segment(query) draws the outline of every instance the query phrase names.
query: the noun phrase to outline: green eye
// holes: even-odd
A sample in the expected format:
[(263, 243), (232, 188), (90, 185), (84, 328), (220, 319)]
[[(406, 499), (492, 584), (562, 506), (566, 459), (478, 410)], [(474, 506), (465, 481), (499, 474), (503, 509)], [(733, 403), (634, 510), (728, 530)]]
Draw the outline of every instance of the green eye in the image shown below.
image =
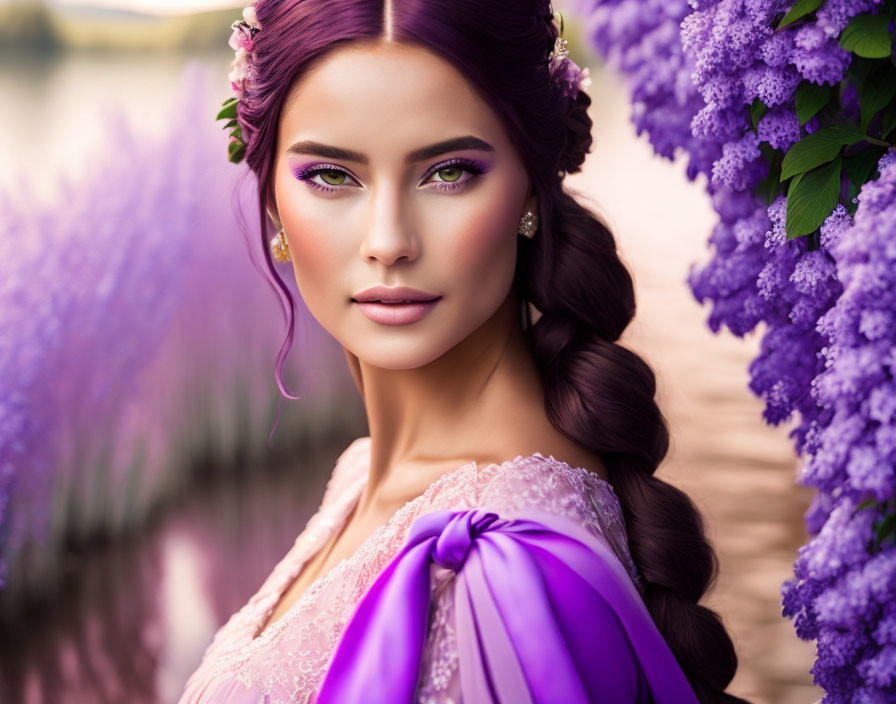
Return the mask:
[[(329, 170), (325, 171), (320, 171), (321, 178), (331, 185), (342, 185), (344, 182), (345, 172), (334, 170)], [(329, 181), (328, 178), (336, 178), (333, 182)], [(343, 180), (338, 180), (341, 178)]]
[[(328, 170), (319, 172), (321, 177), (324, 181), (330, 185), (338, 186), (344, 184), (344, 180), (346, 175), (345, 172), (334, 170)], [(335, 176), (336, 180), (332, 182), (328, 180), (328, 177), (332, 177)], [(341, 178), (343, 180), (338, 180)]]
[[(463, 172), (463, 169), (455, 167), (446, 167), (437, 171), (436, 173), (440, 174), (446, 182), (452, 182), (457, 180)], [(444, 175), (446, 172), (455, 174), (454, 178), (445, 178)]]

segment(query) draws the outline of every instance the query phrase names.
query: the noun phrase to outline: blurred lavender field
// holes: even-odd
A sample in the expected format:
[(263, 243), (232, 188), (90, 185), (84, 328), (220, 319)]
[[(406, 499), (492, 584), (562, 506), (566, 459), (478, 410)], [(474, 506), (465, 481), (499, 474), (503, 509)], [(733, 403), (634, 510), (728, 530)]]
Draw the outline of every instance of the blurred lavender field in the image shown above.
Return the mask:
[[(54, 584), (66, 546), (139, 530), (147, 516), (201, 473), (259, 471), (266, 463), (357, 420), (338, 401), (351, 384), (339, 349), (302, 307), (298, 312), (297, 337), (286, 380), (293, 391), (307, 396), (300, 404), (287, 404), (273, 450), (266, 445), (278, 398), (272, 364), (285, 332), (280, 303), (251, 262), (261, 257), (258, 236), (247, 242), (234, 217), (235, 208), (245, 213), (252, 232), (256, 210), (253, 181), (246, 170), (226, 162), (226, 136), (213, 122), (218, 103), (218, 72), (199, 62), (191, 62), (181, 72), (161, 136), (130, 127), (122, 109), (96, 110), (97, 135), (85, 135), (77, 171), (41, 196), (23, 182), (0, 193), (4, 234), (0, 246), (0, 495), (6, 500), (0, 518), (7, 607)], [(69, 139), (78, 133), (60, 123)]]
[[(300, 306), (296, 342), (286, 365), (285, 382), (305, 400), (286, 402), (272, 448), (266, 447), (277, 398), (272, 366), (284, 332), (279, 304), (255, 268), (233, 212), (240, 202), (254, 231), (251, 179), (239, 186), (240, 168), (226, 162), (226, 134), (213, 122), (232, 53), (218, 52), (9, 56), (0, 63), (0, 91), (20, 97), (4, 108), (10, 167), (0, 173), (0, 483), (15, 499), (2, 510), (8, 585), (0, 594), (0, 702), (173, 702), (217, 629), (258, 587), (315, 511), (334, 459), (352, 438), (364, 433), (362, 410), (339, 347)], [(595, 145), (583, 172), (567, 179), (595, 209), (606, 215), (635, 278), (640, 312), (624, 339), (657, 369), (661, 404), (670, 420), (674, 446), (659, 475), (689, 491), (704, 514), (723, 569), (708, 604), (719, 611), (732, 634), (741, 664), (731, 690), (759, 704), (811, 704), (821, 695), (811, 683), (812, 645), (798, 640), (780, 611), (779, 589), (805, 536), (802, 518), (811, 492), (794, 485), (795, 462), (785, 429), (763, 426), (760, 402), (746, 389), (747, 367), (759, 339), (712, 335), (684, 282), (688, 261), (703, 258), (713, 215), (700, 183), (687, 184), (681, 164), (659, 161), (629, 125), (629, 103), (619, 80), (592, 61)]]

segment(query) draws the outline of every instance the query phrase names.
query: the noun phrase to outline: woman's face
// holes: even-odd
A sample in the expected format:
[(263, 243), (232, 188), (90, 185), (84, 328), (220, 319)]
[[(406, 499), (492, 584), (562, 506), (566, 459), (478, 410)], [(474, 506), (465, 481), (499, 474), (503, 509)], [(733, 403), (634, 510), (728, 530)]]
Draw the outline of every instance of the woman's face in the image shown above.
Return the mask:
[[(511, 293), (520, 217), (537, 206), (527, 174), (499, 119), (453, 66), (425, 48), (394, 44), (358, 45), (337, 50), (293, 87), (284, 105), (279, 126), (274, 179), (276, 215), (284, 229), (300, 294), (315, 319), (348, 350), (370, 365), (393, 369), (416, 368), (436, 359), (489, 321)], [(431, 305), (360, 304), (352, 299), (372, 286), (414, 288), (439, 299)]]

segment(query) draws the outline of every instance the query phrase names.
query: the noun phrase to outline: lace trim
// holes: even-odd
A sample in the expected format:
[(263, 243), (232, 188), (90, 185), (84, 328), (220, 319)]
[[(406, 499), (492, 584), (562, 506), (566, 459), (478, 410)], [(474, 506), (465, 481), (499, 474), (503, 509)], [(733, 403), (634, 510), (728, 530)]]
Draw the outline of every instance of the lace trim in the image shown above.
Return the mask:
[[(458, 468), (441, 476), (422, 494), (409, 501), (392, 516), (386, 523), (378, 527), (361, 545), (355, 553), (342, 559), (327, 572), (311, 583), (305, 591), (283, 615), (273, 624), (263, 631), (259, 637), (253, 640), (253, 647), (261, 640), (269, 641), (274, 640), (298, 614), (308, 610), (315, 602), (316, 596), (338, 577), (353, 563), (363, 557), (368, 547), (376, 543), (413, 508), (427, 499), (443, 485), (447, 484), (454, 476), (469, 469), (474, 462)], [(328, 529), (319, 536), (319, 540), (310, 548), (306, 550), (303, 559), (292, 566), (284, 579), (280, 580), (278, 587), (268, 597), (266, 606), (256, 619), (259, 630), (275, 607), (283, 591), (298, 574), (305, 564), (335, 533), (359, 499), (369, 477), (365, 471), (360, 477), (356, 477), (352, 491), (347, 493), (338, 513), (338, 517), (332, 517), (327, 521)]]
[[(545, 458), (540, 452), (532, 456), (542, 461), (517, 463), (512, 471), (498, 472), (490, 479), (477, 503), (479, 507), (494, 511), (504, 516), (510, 516), (518, 509), (537, 507), (573, 518), (590, 532), (602, 534), (632, 578), (643, 598), (638, 571), (629, 553), (620, 503), (611, 485), (593, 473), (570, 465), (551, 456)], [(420, 704), (455, 704), (461, 701), (457, 639), (453, 624), (455, 604), (452, 590), (438, 588), (433, 590), (427, 634), (414, 701)]]
[[(572, 476), (576, 476), (582, 479), (584, 484), (596, 488), (602, 488), (610, 493), (614, 500), (614, 505), (603, 504), (596, 498), (600, 496), (599, 491), (583, 492), (585, 496), (592, 496), (597, 504), (594, 516), (601, 526), (602, 532), (627, 569), (629, 575), (643, 599), (645, 592), (643, 578), (630, 553), (621, 506), (621, 502), (612, 485), (594, 473), (584, 468), (574, 467), (563, 461), (548, 455), (548, 460), (553, 464), (562, 466), (570, 472)], [(540, 452), (536, 452), (534, 456), (543, 457)]]

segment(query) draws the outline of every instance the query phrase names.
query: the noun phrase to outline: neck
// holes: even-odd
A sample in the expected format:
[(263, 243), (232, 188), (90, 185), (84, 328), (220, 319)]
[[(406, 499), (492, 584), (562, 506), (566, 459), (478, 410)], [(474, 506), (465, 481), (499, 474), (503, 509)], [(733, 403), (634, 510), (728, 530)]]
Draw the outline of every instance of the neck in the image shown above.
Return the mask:
[[(346, 350), (346, 355), (365, 404), (371, 440), (369, 479), (357, 505), (356, 515), (389, 510), (418, 495), (440, 475), (473, 461), (488, 463), (539, 450), (537, 438), (545, 438), (546, 420), (540, 376), (528, 349), (520, 317), (519, 300), (513, 290), (491, 319), (437, 359), (418, 368), (395, 370), (368, 365)], [(532, 449), (520, 445), (531, 438)]]

